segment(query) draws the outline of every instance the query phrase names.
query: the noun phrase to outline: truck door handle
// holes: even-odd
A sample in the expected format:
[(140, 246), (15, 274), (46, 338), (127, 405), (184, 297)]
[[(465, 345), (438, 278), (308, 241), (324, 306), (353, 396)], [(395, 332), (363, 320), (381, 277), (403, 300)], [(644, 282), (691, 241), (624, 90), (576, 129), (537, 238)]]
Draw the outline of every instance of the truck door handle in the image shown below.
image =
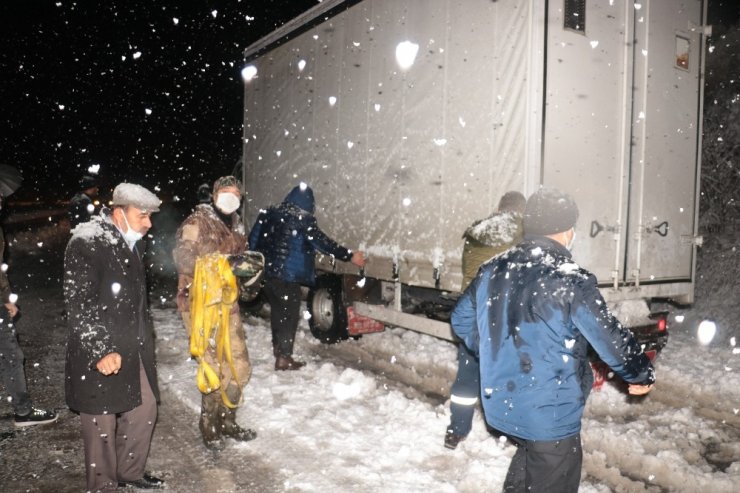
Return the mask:
[(656, 232), (659, 235), (663, 237), (667, 236), (669, 228), (669, 225), (667, 221), (665, 221), (653, 227), (649, 227), (647, 230), (648, 233), (652, 232)]
[(615, 233), (617, 233), (619, 228), (616, 226), (601, 225), (598, 221), (594, 220), (591, 223), (590, 233), (590, 237), (593, 238), (597, 236), (601, 231), (605, 231)]
[(595, 220), (591, 222), (590, 237), (593, 238), (597, 236), (600, 232), (604, 230), (604, 227)]

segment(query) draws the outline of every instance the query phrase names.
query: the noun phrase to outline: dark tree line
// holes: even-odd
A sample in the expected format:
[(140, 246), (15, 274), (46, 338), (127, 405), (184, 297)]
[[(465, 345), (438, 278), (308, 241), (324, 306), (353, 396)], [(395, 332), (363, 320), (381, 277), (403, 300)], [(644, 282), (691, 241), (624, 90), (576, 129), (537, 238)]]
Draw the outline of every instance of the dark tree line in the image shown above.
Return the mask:
[(727, 28), (720, 25), (715, 26), (713, 35), (708, 44), (709, 48), (706, 54), (706, 77), (704, 107), (701, 191), (700, 212), (700, 229), (705, 232), (716, 232), (733, 231), (740, 228), (740, 149), (740, 57), (738, 53), (740, 46), (740, 24)]

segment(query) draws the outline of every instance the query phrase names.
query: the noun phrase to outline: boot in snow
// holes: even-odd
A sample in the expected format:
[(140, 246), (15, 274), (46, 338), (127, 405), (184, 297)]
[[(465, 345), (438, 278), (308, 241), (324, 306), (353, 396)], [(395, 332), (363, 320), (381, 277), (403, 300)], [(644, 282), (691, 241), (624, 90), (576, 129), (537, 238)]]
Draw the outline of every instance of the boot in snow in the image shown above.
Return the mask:
[[(250, 429), (244, 429), (236, 423), (236, 408), (231, 409), (220, 403), (220, 423), (221, 427), (220, 432), (223, 437), (231, 438), (235, 440), (244, 442), (252, 440), (258, 436), (256, 432)], [(228, 397), (231, 402), (235, 403), (239, 402), (241, 395), (241, 389), (234, 385), (229, 385), (226, 391)]]
[(217, 451), (224, 448), (225, 444), (221, 436), (221, 417), (220, 409), (221, 397), (219, 392), (214, 392), (202, 396), (202, 405), (199, 426), (205, 446), (209, 449)]

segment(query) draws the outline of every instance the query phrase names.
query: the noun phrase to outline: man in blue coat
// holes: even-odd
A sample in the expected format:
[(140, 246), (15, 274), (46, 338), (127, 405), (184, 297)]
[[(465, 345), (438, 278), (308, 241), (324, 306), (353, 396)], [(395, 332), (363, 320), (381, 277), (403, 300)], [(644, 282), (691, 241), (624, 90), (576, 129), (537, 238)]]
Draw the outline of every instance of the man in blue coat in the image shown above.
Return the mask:
[(577, 206), (571, 197), (555, 189), (542, 188), (528, 199), (523, 220), (525, 238), (521, 243), (483, 265), (478, 275), (461, 296), (452, 314), (452, 326), (456, 333), (479, 358), (481, 373), (481, 396), (487, 422), (508, 437), (518, 446), (504, 484), (504, 492), (577, 492), (580, 480), (582, 453), (580, 440), (581, 418), (593, 379), (587, 356), (588, 347), (592, 346), (604, 362), (629, 384), (630, 394), (641, 395), (650, 391), (655, 380), (653, 367), (633, 336), (610, 313), (598, 289), (596, 277), (573, 261), (569, 250), (575, 237), (574, 227), (578, 216)]
[(281, 204), (261, 211), (249, 235), (250, 249), (261, 252), (265, 256), (264, 290), (271, 307), (271, 321), (273, 352), (276, 359), (275, 370), (297, 370), (306, 364), (292, 358), (294, 341), (300, 317), (301, 285), (312, 286), (315, 281), (314, 259), (316, 250), (342, 261), (349, 261), (361, 268), (365, 263), (364, 252), (352, 251), (338, 244), (321, 231), (314, 216), (315, 204), (313, 190), (304, 183), (293, 188)]

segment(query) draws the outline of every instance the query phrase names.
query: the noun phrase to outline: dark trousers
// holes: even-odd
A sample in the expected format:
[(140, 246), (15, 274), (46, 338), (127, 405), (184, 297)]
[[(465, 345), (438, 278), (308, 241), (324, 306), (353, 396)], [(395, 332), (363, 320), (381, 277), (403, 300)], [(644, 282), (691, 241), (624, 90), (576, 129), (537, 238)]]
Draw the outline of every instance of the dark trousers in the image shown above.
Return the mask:
[(294, 341), (300, 317), (301, 288), (300, 284), (286, 282), (276, 279), (270, 279), (265, 282), (264, 291), (271, 308), (271, 319), (272, 343), (275, 356), (291, 356), (293, 352)]
[(15, 413), (21, 415), (26, 415), (31, 411), (32, 403), (28, 392), (24, 369), (24, 356), (18, 342), (14, 324), (6, 307), (0, 304), (0, 375), (11, 400), (11, 404)]
[(458, 347), (458, 368), (456, 378), (451, 388), (451, 402), (450, 407), (451, 419), (447, 431), (461, 436), (467, 436), (471, 430), (473, 417), (480, 390), (479, 361), (461, 342)]
[(83, 440), (85, 453), (87, 492), (104, 492), (115, 491), (119, 481), (135, 481), (143, 477), (157, 414), (157, 405), (143, 366), (140, 367), (140, 375), (142, 404), (132, 410), (118, 414), (95, 415), (80, 413)]
[(517, 451), (513, 457), (506, 478), (503, 491), (507, 493), (576, 493), (579, 487), (581, 472), (582, 454), (580, 434), (555, 441), (537, 441), (525, 440), (514, 437), (509, 437), (517, 446)]

